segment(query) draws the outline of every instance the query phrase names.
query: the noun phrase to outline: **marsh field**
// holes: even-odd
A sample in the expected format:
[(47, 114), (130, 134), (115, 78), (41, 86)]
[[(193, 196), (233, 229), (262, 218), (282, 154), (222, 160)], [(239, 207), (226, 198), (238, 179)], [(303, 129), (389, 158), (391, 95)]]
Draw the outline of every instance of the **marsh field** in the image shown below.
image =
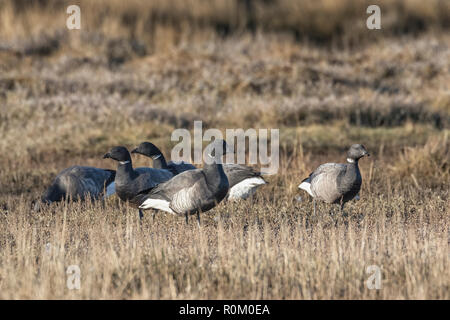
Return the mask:
[[(450, 2), (445, 0), (415, 1), (388, 0), (369, 2), (381, 6), (381, 30), (367, 30), (367, 1), (220, 0), (36, 1), (0, 0), (0, 299), (450, 299), (449, 222), (450, 146)], [(153, 141), (170, 159), (172, 130), (179, 128), (193, 129), (194, 120), (202, 120), (204, 128), (280, 129), (280, 168), (250, 201), (223, 203), (203, 215), (201, 229), (193, 222), (186, 226), (184, 219), (160, 213), (153, 220), (149, 213), (140, 224), (137, 212), (113, 196), (105, 202), (59, 203), (33, 213), (30, 206), (61, 169), (77, 164), (115, 169), (115, 163), (101, 158), (115, 144), (131, 148), (143, 141)], [(319, 163), (344, 162), (346, 149), (353, 143), (363, 143), (372, 155), (360, 161), (363, 180), (360, 200), (347, 203), (342, 216), (333, 205), (319, 204), (317, 215), (313, 215), (311, 197), (296, 187)], [(66, 29), (66, 7), (77, 3), (81, 9), (81, 30)], [(381, 289), (369, 290), (367, 267), (375, 265), (381, 269)], [(80, 266), (80, 290), (69, 290), (67, 268), (72, 265)], [(134, 166), (150, 166), (152, 162), (141, 156), (133, 156)]]

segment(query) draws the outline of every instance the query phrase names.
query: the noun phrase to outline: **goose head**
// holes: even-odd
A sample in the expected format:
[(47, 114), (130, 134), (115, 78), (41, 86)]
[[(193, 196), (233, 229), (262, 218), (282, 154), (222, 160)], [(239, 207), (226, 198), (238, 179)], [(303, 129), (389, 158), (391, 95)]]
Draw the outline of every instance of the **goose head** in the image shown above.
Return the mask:
[[(229, 153), (234, 153), (234, 150), (227, 144), (225, 140), (221, 139), (216, 139), (205, 148), (205, 152), (208, 160), (217, 162), (217, 163), (221, 163), (222, 161), (222, 157)], [(206, 162), (209, 163), (208, 161)]]
[(350, 148), (347, 153), (347, 158), (348, 162), (353, 162), (357, 161), (361, 158), (366, 156), (370, 156), (370, 155), (366, 149), (362, 144), (353, 144)]
[(142, 142), (139, 146), (131, 151), (132, 154), (135, 153), (139, 154), (155, 159), (159, 158), (161, 155), (161, 151), (153, 144), (149, 142)]
[(111, 150), (103, 156), (104, 159), (109, 158), (120, 162), (121, 163), (131, 162), (131, 158), (130, 154), (126, 148), (122, 146), (117, 146), (112, 148), (111, 149)]

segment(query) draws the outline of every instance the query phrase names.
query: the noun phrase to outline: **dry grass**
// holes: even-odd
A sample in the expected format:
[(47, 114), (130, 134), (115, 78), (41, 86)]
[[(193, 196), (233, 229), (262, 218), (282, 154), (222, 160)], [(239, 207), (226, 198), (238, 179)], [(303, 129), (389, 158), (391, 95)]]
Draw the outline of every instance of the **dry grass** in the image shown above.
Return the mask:
[[(449, 241), (450, 121), (450, 38), (448, 34), (448, 1), (381, 1), (382, 8), (388, 8), (382, 31), (375, 35), (358, 26), (365, 13), (363, 1), (313, 1), (250, 1), (254, 11), (238, 10), (246, 1), (126, 1), (79, 1), (85, 15), (80, 33), (65, 30), (65, 1), (40, 1), (21, 10), (23, 1), (0, 1), (0, 226), (0, 299), (36, 298), (55, 299), (87, 298), (218, 299), (450, 299)], [(136, 212), (114, 198), (105, 203), (60, 204), (33, 215), (29, 206), (59, 170), (74, 164), (114, 167), (100, 158), (109, 147), (120, 144), (132, 147), (146, 139), (158, 144), (168, 156), (172, 145), (170, 134), (176, 128), (192, 128), (193, 120), (202, 120), (205, 128), (280, 128), (280, 170), (250, 203), (222, 204), (204, 215), (202, 230), (177, 218), (159, 214), (154, 223), (149, 215), (140, 226)], [(344, 160), (346, 147), (355, 142), (363, 143), (373, 156), (362, 161), (363, 185), (360, 201), (348, 203), (343, 217), (321, 204), (318, 216), (312, 216), (312, 202), (296, 188), (301, 180), (320, 163)], [(383, 275), (382, 290), (367, 290), (366, 266), (380, 265)], [(75, 264), (81, 267), (81, 290), (67, 290), (66, 267)], [(141, 156), (134, 164), (149, 165)], [(301, 194), (303, 202), (294, 200)]]
[[(371, 160), (362, 166), (365, 180), (361, 201), (349, 204), (343, 217), (337, 214), (329, 215), (330, 208), (324, 205), (319, 206), (320, 213), (316, 217), (311, 214), (312, 207), (310, 201), (299, 203), (292, 201), (297, 192), (291, 187), (299, 182), (298, 170), (293, 170), (272, 179), (271, 184), (262, 191), (252, 205), (244, 204), (221, 205), (204, 216), (201, 230), (193, 223), (186, 227), (184, 220), (162, 214), (152, 221), (150, 215), (145, 217), (143, 225), (139, 224), (136, 212), (113, 201), (104, 208), (99, 204), (76, 204), (55, 206), (37, 215), (30, 214), (26, 203), (10, 198), (7, 203), (9, 212), (0, 216), (3, 229), (0, 239), (1, 298), (63, 298), (228, 299), (365, 299), (369, 298), (392, 299), (449, 299), (448, 220), (448, 189), (417, 188), (413, 183), (401, 182), (387, 174)], [(365, 283), (369, 275), (365, 271), (370, 264), (382, 267), (382, 290), (368, 290)], [(71, 291), (66, 288), (66, 267), (76, 264), (81, 267), (81, 290)]]

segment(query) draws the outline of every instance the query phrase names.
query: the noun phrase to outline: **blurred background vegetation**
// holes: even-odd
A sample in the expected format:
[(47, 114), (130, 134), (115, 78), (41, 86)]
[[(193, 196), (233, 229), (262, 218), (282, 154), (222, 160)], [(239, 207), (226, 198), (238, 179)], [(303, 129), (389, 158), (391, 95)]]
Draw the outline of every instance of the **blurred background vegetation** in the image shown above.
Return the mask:
[[(155, 50), (159, 49), (158, 43), (177, 46), (181, 41), (191, 41), (200, 34), (211, 32), (224, 37), (240, 35), (247, 32), (278, 33), (290, 34), (298, 41), (306, 40), (317, 44), (358, 45), (378, 37), (395, 36), (406, 34), (416, 34), (432, 30), (447, 30), (450, 24), (450, 3), (444, 0), (431, 0), (427, 1), (413, 0), (382, 0), (374, 1), (342, 0), (338, 1), (326, 0), (191, 0), (184, 1), (172, 0), (151, 0), (147, 1), (131, 0), (124, 2), (119, 0), (77, 1), (53, 0), (16, 1), (2, 0), (0, 5), (2, 14), (1, 24), (2, 36), (11, 36), (37, 34), (41, 32), (50, 33), (65, 28), (60, 22), (66, 19), (65, 10), (69, 4), (78, 4), (82, 9), (83, 19), (83, 33), (120, 36), (132, 39), (137, 39)], [(383, 32), (371, 32), (365, 27), (366, 9), (371, 4), (376, 4), (380, 6), (383, 18), (382, 23)]]
[[(202, 120), (205, 128), (281, 128), (282, 153), (290, 156), (301, 147), (322, 154), (340, 152), (357, 139), (373, 148), (389, 148), (402, 153), (404, 147), (424, 146), (430, 138), (447, 135), (450, 117), (449, 34), (450, 2), (445, 0), (417, 1), (388, 0), (376, 1), (381, 9), (381, 30), (367, 30), (366, 25), (368, 1), (350, 0), (289, 1), (285, 0), (228, 0), (74, 1), (52, 0), (26, 1), (0, 0), (0, 128), (3, 138), (0, 144), (0, 159), (15, 162), (38, 163), (48, 158), (65, 163), (72, 157), (91, 159), (96, 165), (96, 157), (114, 144), (124, 144), (130, 147), (143, 140), (154, 140), (167, 154), (173, 144), (169, 137), (173, 129), (181, 127), (191, 129), (194, 120)], [(66, 7), (75, 3), (81, 7), (81, 30), (68, 30)], [(9, 148), (20, 139), (20, 146)]]
[[(382, 30), (367, 30), (366, 25), (368, 1), (346, 0), (339, 1), (235, 0), (70, 1), (56, 0), (22, 1), (0, 0), (0, 129), (2, 136), (0, 159), (13, 166), (39, 164), (45, 160), (61, 162), (53, 167), (41, 168), (53, 172), (63, 165), (87, 161), (97, 165), (97, 156), (114, 144), (124, 144), (130, 147), (143, 140), (154, 140), (167, 154), (173, 144), (169, 138), (173, 129), (181, 127), (191, 129), (194, 120), (202, 120), (205, 128), (281, 128), (281, 152), (288, 158), (301, 149), (319, 154), (342, 153), (348, 145), (358, 140), (371, 147), (402, 152), (404, 147), (420, 147), (436, 136), (447, 137), (450, 117), (449, 72), (449, 0), (418, 1), (385, 0), (376, 2), (381, 8)], [(66, 29), (67, 5), (76, 4), (81, 7), (81, 30)], [(447, 155), (448, 146), (445, 138), (445, 148), (437, 151)], [(2, 191), (10, 192), (10, 185)]]

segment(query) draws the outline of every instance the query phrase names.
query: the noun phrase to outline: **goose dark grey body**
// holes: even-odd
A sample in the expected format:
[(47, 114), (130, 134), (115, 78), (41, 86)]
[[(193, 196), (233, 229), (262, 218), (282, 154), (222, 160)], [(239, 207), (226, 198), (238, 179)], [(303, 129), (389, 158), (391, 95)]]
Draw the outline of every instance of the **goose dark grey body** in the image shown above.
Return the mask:
[(68, 198), (84, 200), (87, 196), (95, 200), (106, 192), (107, 196), (114, 194), (114, 181), (116, 172), (114, 170), (110, 170), (84, 166), (73, 166), (63, 170), (57, 175), (52, 183), (41, 197), (41, 202), (48, 203), (57, 202)]
[[(237, 164), (223, 164), (223, 169), (228, 179), (230, 188), (227, 197), (228, 200), (246, 199), (254, 193), (258, 187), (267, 183), (261, 176), (261, 173), (254, 170), (253, 168)], [(167, 163), (161, 151), (153, 144), (149, 142), (142, 142), (137, 148), (132, 151), (132, 153), (138, 153), (153, 159), (153, 168), (168, 169), (175, 175), (179, 174), (185, 171), (197, 169), (191, 164), (184, 162), (171, 162)]]
[(119, 162), (116, 172), (115, 183), (116, 192), (121, 200), (129, 202), (133, 206), (137, 208), (140, 204), (143, 196), (147, 194), (152, 189), (161, 183), (169, 180), (173, 175), (170, 171), (162, 169), (144, 168), (133, 169), (131, 157), (128, 151), (125, 147), (113, 147), (111, 151), (104, 155), (104, 158), (110, 158)]
[[(355, 143), (349, 150), (347, 156), (348, 164), (343, 164), (329, 163), (323, 164), (310, 174), (308, 178), (304, 179), (298, 187), (308, 192), (314, 199), (318, 199), (328, 203), (339, 203), (342, 210), (345, 203), (356, 197), (361, 189), (362, 179), (358, 164), (359, 159), (369, 155), (364, 146)], [(314, 203), (314, 211), (315, 209), (315, 201)]]
[(170, 180), (157, 186), (143, 199), (140, 209), (156, 209), (178, 215), (185, 215), (187, 224), (189, 215), (196, 214), (200, 224), (200, 212), (205, 212), (213, 208), (224, 199), (228, 192), (229, 188), (229, 183), (222, 166), (221, 161), (222, 156), (227, 152), (227, 145), (225, 141), (221, 140), (215, 140), (212, 144), (216, 145), (214, 160), (211, 164), (206, 163), (202, 169), (188, 170), (177, 175)]

